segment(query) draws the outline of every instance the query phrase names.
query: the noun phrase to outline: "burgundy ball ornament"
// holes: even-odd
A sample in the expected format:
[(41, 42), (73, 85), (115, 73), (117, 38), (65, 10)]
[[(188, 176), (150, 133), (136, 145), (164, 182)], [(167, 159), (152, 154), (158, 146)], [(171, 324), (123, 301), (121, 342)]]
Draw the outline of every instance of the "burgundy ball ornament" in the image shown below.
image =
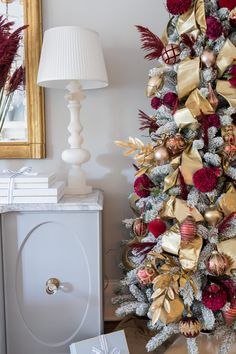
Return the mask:
[(181, 240), (186, 241), (188, 242), (193, 240), (195, 237), (197, 233), (197, 225), (195, 220), (192, 216), (188, 216), (180, 225), (180, 228)]
[(223, 316), (227, 326), (231, 326), (236, 319), (236, 303), (234, 304), (232, 304), (229, 309), (223, 312)]
[(159, 218), (153, 220), (149, 223), (148, 228), (149, 232), (153, 234), (155, 238), (157, 238), (166, 231), (166, 225), (164, 221)]
[(157, 274), (155, 270), (153, 269), (151, 265), (146, 265), (141, 267), (140, 267), (137, 272), (137, 277), (140, 283), (140, 284), (144, 285), (148, 285), (152, 283), (152, 282), (155, 278)]
[(188, 317), (183, 317), (179, 324), (179, 327), (181, 334), (187, 338), (194, 338), (198, 336), (199, 335), (202, 328), (202, 326), (200, 322), (197, 318), (190, 315), (186, 316)]
[(135, 220), (132, 226), (133, 231), (135, 235), (135, 236), (140, 237), (145, 237), (148, 231), (148, 227), (146, 226), (148, 226), (143, 220), (139, 218)]
[(229, 266), (229, 262), (227, 256), (217, 251), (213, 251), (206, 261), (206, 266), (209, 273), (213, 275), (218, 277), (224, 275)]
[(173, 65), (179, 62), (180, 60), (180, 48), (178, 44), (177, 44), (171, 43), (173, 44), (168, 44), (167, 46), (163, 48), (162, 53), (162, 58), (165, 63), (169, 65)]
[(222, 288), (218, 285), (213, 283), (213, 284), (207, 286), (203, 289), (202, 294), (202, 301), (205, 307), (206, 307), (213, 311), (217, 311), (223, 308), (225, 305), (227, 301), (227, 292)]

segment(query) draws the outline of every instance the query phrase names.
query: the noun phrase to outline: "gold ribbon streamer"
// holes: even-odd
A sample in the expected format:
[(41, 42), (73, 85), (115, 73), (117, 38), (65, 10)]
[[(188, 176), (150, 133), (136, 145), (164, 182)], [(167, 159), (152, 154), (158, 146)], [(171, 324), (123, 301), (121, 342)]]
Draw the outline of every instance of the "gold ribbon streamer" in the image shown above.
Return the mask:
[(196, 222), (199, 222), (204, 221), (204, 218), (196, 208), (189, 208), (186, 201), (175, 197), (176, 196), (171, 196), (164, 204), (163, 210), (161, 214), (161, 217), (166, 218), (172, 218), (170, 219), (176, 218), (179, 223), (183, 222), (186, 218), (186, 217), (190, 215), (194, 218)]
[(230, 215), (231, 213), (236, 212), (236, 191), (233, 185), (231, 183), (228, 190), (224, 195), (223, 195), (219, 202), (219, 205), (221, 209), (226, 217)]
[(202, 160), (198, 150), (193, 148), (190, 144), (184, 151), (181, 156), (179, 156), (170, 162), (172, 167), (175, 171), (171, 174), (166, 177), (165, 176), (164, 192), (165, 192), (171, 188), (179, 184), (178, 177), (179, 172), (178, 169), (179, 167), (186, 183), (187, 184), (192, 185), (193, 183), (192, 177), (195, 172), (203, 167)]
[(203, 242), (202, 238), (200, 236), (196, 236), (192, 241), (185, 242), (187, 241), (181, 241), (179, 253), (179, 259), (183, 270), (188, 271), (195, 271), (197, 267), (199, 256), (202, 248)]
[(185, 105), (190, 111), (193, 116), (196, 117), (201, 115), (202, 113), (206, 115), (214, 114), (215, 112), (214, 108), (213, 108), (208, 100), (203, 96), (198, 88), (191, 93), (186, 102)]
[(220, 80), (217, 81), (216, 91), (227, 100), (231, 107), (236, 108), (236, 88), (232, 86), (231, 85), (228, 81)]
[(140, 213), (136, 205), (136, 202), (140, 199), (138, 195), (134, 193), (132, 193), (129, 197), (129, 203), (130, 207), (136, 216), (140, 216)]
[(179, 225), (177, 223), (162, 235), (162, 250), (166, 252), (174, 255), (178, 255), (179, 250), (180, 246), (181, 240)]
[(194, 59), (191, 59), (187, 58), (181, 62), (180, 63), (178, 68), (177, 79), (177, 87), (178, 95), (179, 99), (181, 99), (187, 95), (196, 88), (199, 87), (200, 81), (200, 58), (198, 57)]
[(179, 17), (176, 27), (179, 34), (180, 35), (185, 33), (195, 38), (196, 39), (200, 31), (204, 33), (206, 32), (206, 26), (205, 7), (204, 0), (197, 0), (195, 4), (190, 10)]
[(221, 77), (224, 73), (227, 67), (233, 63), (233, 62), (236, 58), (236, 48), (233, 44), (228, 38), (220, 51), (217, 57), (216, 65), (217, 65), (219, 75), (217, 76)]
[(177, 126), (181, 129), (187, 126), (191, 129), (196, 129), (200, 126), (199, 125), (198, 121), (194, 118), (192, 114), (188, 108), (184, 108), (177, 110), (175, 114), (174, 115), (175, 122)]
[(232, 239), (227, 240), (217, 244), (217, 248), (218, 252), (223, 253), (229, 257), (230, 257), (231, 263), (230, 261), (230, 265), (225, 274), (232, 275), (231, 272), (232, 269), (236, 269), (236, 238), (232, 238)]

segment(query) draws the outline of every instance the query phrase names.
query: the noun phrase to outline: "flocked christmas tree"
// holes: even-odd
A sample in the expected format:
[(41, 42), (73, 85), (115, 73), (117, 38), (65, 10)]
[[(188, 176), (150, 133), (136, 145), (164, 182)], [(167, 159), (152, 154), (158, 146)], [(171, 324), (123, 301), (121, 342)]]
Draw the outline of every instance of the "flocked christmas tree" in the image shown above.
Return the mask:
[(147, 95), (151, 100), (151, 107), (156, 111), (150, 116), (140, 110), (141, 130), (148, 129), (150, 142), (145, 144), (137, 138), (129, 138), (128, 142), (116, 141), (118, 145), (126, 149), (126, 157), (134, 153), (136, 178), (134, 184), (134, 192), (129, 199), (135, 217), (125, 221), (126, 227), (130, 229), (130, 239), (124, 246), (122, 262), (125, 275), (122, 281), (122, 294), (114, 300), (120, 305), (116, 313), (121, 316), (131, 313), (150, 318), (149, 328), (157, 332), (147, 345), (147, 351), (152, 351), (174, 334), (180, 333), (186, 337), (189, 353), (193, 354), (198, 353), (196, 338), (201, 331), (210, 331), (221, 339), (219, 353), (226, 354), (236, 337), (236, 129), (236, 0), (167, 0), (167, 9), (172, 16), (164, 33), (160, 39), (147, 28), (136, 26), (140, 33), (143, 49), (147, 51), (146, 59), (153, 60), (154, 66), (150, 71), (147, 87)]

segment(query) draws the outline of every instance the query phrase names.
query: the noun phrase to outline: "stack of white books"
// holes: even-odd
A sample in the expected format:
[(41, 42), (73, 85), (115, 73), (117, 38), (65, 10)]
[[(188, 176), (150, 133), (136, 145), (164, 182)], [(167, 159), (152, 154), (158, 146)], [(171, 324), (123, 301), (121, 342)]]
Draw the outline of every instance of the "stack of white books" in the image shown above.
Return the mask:
[[(10, 177), (10, 174), (0, 173), (0, 204), (19, 203), (57, 203), (61, 199), (64, 194), (65, 186), (65, 182), (61, 181), (56, 181), (56, 175), (53, 173), (40, 173), (33, 175), (18, 175), (15, 177)], [(12, 178), (13, 178), (12, 188), (10, 187)]]

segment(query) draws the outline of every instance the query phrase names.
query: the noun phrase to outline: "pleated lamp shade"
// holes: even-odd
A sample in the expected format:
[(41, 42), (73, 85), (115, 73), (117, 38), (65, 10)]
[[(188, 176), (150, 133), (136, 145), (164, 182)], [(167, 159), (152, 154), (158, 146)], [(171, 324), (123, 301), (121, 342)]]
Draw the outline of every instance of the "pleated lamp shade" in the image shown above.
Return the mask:
[(100, 40), (98, 33), (92, 30), (74, 26), (65, 26), (63, 27), (55, 27), (45, 31), (41, 55), (39, 67), (37, 83), (41, 86), (51, 88), (59, 88), (64, 89), (70, 82), (79, 80), (82, 87), (82, 89), (94, 89), (106, 87), (108, 84), (107, 74)]

